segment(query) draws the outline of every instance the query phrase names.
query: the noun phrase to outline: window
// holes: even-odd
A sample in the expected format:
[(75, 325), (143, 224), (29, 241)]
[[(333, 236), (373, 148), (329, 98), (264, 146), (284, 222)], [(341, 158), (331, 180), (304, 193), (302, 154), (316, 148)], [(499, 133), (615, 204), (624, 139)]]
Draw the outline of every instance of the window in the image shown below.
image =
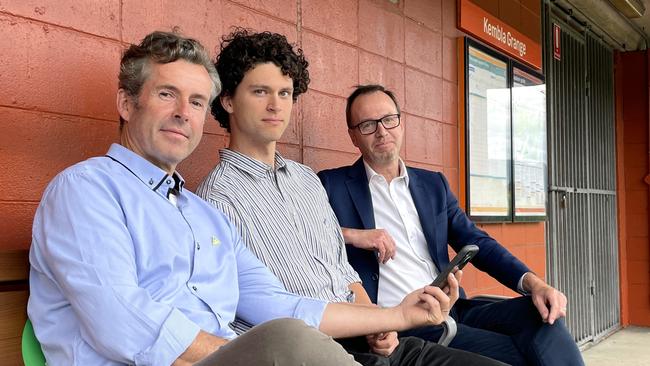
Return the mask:
[(542, 220), (546, 218), (547, 167), (546, 112), (546, 90), (545, 85), (541, 78), (518, 65), (514, 65), (512, 69), (512, 111), (513, 151), (514, 221), (521, 221)]
[(465, 39), (465, 90), (466, 162), (467, 212), (472, 219), (478, 221), (527, 221), (544, 220), (546, 216), (546, 109), (545, 86), (541, 76), (524, 66), (470, 39)]

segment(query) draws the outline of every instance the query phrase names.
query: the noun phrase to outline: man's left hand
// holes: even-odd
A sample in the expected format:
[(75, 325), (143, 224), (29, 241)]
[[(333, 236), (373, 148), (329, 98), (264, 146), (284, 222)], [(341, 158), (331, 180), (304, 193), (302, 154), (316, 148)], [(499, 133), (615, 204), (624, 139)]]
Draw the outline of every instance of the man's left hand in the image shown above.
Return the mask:
[(542, 280), (532, 273), (527, 273), (524, 279), (524, 289), (527, 289), (531, 294), (532, 300), (542, 317), (543, 321), (552, 324), (558, 319), (566, 316), (567, 304), (567, 297), (561, 292), (547, 284)]

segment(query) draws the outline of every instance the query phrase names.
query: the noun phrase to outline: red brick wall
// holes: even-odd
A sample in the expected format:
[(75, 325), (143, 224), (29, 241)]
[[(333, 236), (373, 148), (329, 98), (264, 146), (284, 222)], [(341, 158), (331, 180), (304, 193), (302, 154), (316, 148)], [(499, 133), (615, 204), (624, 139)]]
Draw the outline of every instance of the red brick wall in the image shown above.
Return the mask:
[[(403, 155), (409, 164), (444, 172), (455, 192), (459, 189), (458, 94), (456, 37), (462, 36), (456, 28), (456, 0), (403, 0), (395, 4), (387, 0), (209, 0), (184, 1), (162, 0), (97, 0), (84, 2), (65, 0), (16, 1), (0, 1), (0, 48), (5, 52), (0, 61), (0, 111), (3, 117), (4, 132), (0, 136), (0, 187), (0, 249), (29, 248), (31, 220), (46, 183), (63, 168), (88, 157), (104, 153), (110, 142), (117, 140), (118, 126), (114, 103), (120, 52), (128, 43), (137, 42), (149, 31), (177, 26), (186, 34), (198, 38), (213, 52), (221, 37), (234, 25), (281, 32), (302, 47), (310, 63), (311, 87), (294, 108), (293, 120), (280, 145), (280, 150), (289, 157), (319, 170), (353, 162), (358, 154), (346, 135), (344, 117), (345, 98), (355, 84), (372, 82), (383, 83), (395, 91), (404, 111), (406, 130)], [(540, 274), (544, 275), (544, 224), (482, 225)], [(211, 119), (199, 149), (179, 167), (192, 190), (217, 162), (217, 149), (227, 145), (228, 137)], [(470, 292), (506, 293), (492, 280), (468, 268), (465, 284)]]
[(650, 181), (647, 177), (650, 170), (649, 161), (649, 117), (648, 110), (650, 106), (648, 84), (650, 72), (647, 51), (619, 53), (616, 59), (616, 81), (618, 94), (616, 98), (618, 143), (620, 147), (618, 154), (619, 226), (621, 246), (621, 283), (623, 323), (628, 324), (650, 326), (650, 259), (648, 199), (648, 185)]

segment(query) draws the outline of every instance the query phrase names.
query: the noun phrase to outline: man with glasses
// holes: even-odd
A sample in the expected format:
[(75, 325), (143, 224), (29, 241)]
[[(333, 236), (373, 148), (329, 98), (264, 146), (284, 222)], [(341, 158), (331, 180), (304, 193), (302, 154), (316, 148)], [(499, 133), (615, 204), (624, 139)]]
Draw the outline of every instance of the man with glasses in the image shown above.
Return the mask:
[[(484, 355), (514, 365), (583, 365), (580, 354), (562, 319), (566, 313), (566, 297), (539, 278), (502, 246), (473, 224), (460, 208), (442, 173), (407, 167), (399, 155), (405, 133), (397, 100), (392, 92), (379, 85), (358, 86), (347, 100), (346, 117), (349, 136), (363, 156), (354, 165), (320, 172), (319, 176), (328, 194), (330, 202), (343, 229), (349, 261), (358, 273), (371, 300), (381, 306), (393, 306), (402, 295), (433, 281), (439, 271), (449, 263), (448, 244), (457, 252), (466, 244), (476, 244), (481, 248), (472, 263), (513, 290), (529, 295), (493, 303), (459, 299), (450, 313), (458, 324), (458, 333), (449, 346)], [(435, 341), (442, 335), (442, 327), (428, 327), (400, 333)]]

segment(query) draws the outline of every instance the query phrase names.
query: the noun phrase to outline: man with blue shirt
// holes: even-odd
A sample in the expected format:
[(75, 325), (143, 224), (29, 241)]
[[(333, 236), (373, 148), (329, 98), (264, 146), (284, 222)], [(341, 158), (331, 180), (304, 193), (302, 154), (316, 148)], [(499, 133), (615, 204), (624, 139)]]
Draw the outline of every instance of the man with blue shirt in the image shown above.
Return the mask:
[[(448, 245), (458, 252), (466, 244), (477, 244), (481, 249), (471, 263), (513, 290), (529, 295), (487, 304), (478, 300), (458, 299), (450, 314), (458, 324), (457, 335), (448, 346), (477, 353), (514, 365), (583, 365), (580, 354), (562, 319), (566, 313), (567, 300), (564, 294), (547, 284), (491, 237), (474, 225), (460, 208), (442, 173), (407, 167), (399, 156), (405, 130), (400, 113), (400, 109), (394, 94), (380, 85), (364, 85), (357, 88), (347, 99), (346, 115), (348, 134), (362, 155), (353, 165), (319, 172), (319, 176), (327, 192), (330, 203), (343, 229), (349, 261), (359, 274), (370, 298), (380, 306), (391, 306), (404, 294), (432, 281), (449, 262)], [(442, 333), (441, 327), (422, 327), (401, 334), (436, 341)]]
[[(357, 365), (330, 336), (343, 337), (437, 323), (450, 306), (450, 300), (441, 290), (427, 286), (412, 293), (398, 306), (384, 309), (336, 304), (290, 294), (257, 258), (246, 249), (235, 227), (218, 211), (184, 188), (184, 180), (175, 168), (198, 146), (210, 104), (220, 91), (220, 81), (208, 55), (198, 42), (172, 33), (154, 32), (126, 51), (121, 62), (117, 107), (120, 117), (120, 144), (113, 144), (105, 156), (92, 158), (64, 170), (46, 188), (34, 219), (32, 244), (30, 252), (30, 295), (28, 313), (49, 365), (187, 365), (195, 363), (202, 365)], [(229, 326), (236, 315), (252, 324), (262, 324), (238, 338)]]

